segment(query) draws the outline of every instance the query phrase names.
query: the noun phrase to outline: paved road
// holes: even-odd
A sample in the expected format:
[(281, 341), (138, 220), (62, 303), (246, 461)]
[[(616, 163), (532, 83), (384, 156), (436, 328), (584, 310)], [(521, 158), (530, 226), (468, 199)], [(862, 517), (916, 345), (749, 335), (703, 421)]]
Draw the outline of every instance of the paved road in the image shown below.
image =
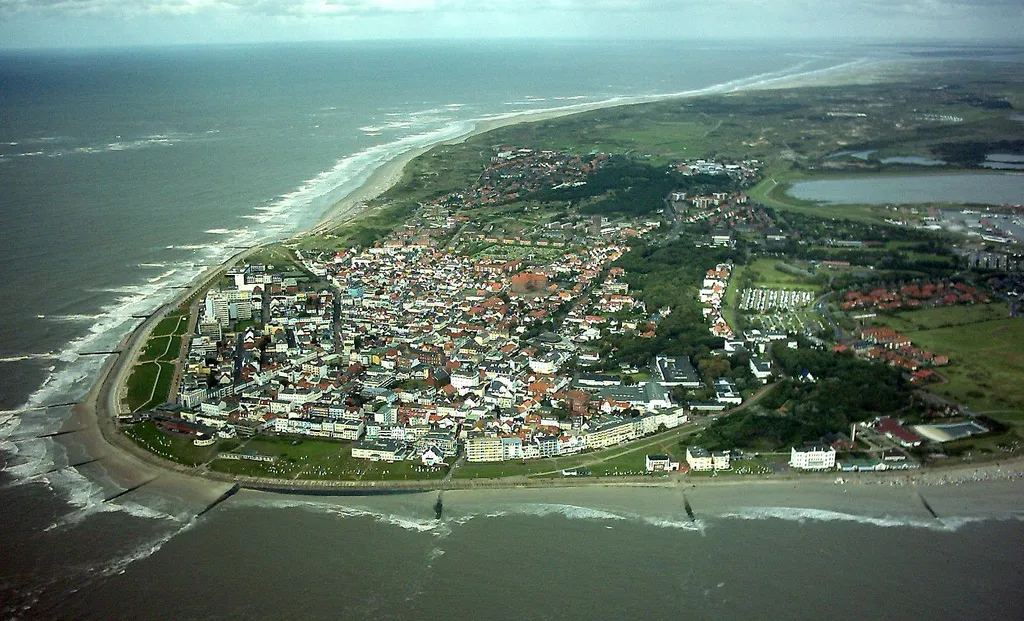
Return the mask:
[(842, 330), (834, 320), (828, 308), (828, 303), (833, 293), (827, 293), (814, 302), (814, 307), (825, 319), (833, 331), (834, 339), (838, 342), (842, 342), (844, 336)]

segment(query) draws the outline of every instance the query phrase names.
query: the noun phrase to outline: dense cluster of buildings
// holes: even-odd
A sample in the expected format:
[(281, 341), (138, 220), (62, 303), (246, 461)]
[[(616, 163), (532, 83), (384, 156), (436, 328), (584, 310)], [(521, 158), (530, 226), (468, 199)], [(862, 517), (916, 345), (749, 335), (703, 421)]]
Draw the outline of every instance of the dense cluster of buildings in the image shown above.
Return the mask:
[[(608, 267), (629, 248), (614, 239), (594, 237), (586, 246), (559, 250), (544, 260), (501, 258), (480, 260), (443, 249), (443, 232), (459, 223), (434, 204), (373, 246), (310, 256), (298, 252), (296, 276), (257, 264), (238, 267), (203, 301), (178, 397), (183, 419), (211, 435), (249, 437), (263, 432), (354, 441), (352, 457), (379, 461), (416, 460), (429, 466), (454, 457), (463, 446), (469, 461), (517, 460), (569, 454), (613, 445), (682, 424), (688, 416), (670, 397), (671, 387), (698, 380), (686, 357), (658, 357), (651, 365), (663, 372), (659, 379), (626, 386), (607, 375), (595, 385), (572, 371), (578, 359), (601, 356), (582, 347), (603, 335), (621, 333), (653, 337), (659, 319), (671, 313), (671, 308), (652, 313), (631, 293), (622, 269)], [(498, 155), (502, 162), (518, 162), (531, 171), (546, 161), (543, 157)], [(641, 222), (624, 227), (635, 235), (651, 229)]]
[(866, 291), (851, 291), (846, 293), (841, 306), (844, 310), (873, 309), (886, 311), (890, 310), (913, 309), (928, 306), (950, 306), (961, 304), (988, 303), (990, 299), (986, 294), (973, 286), (962, 282), (946, 283), (933, 283), (927, 282), (922, 284), (911, 284), (895, 289), (881, 287)]
[(733, 330), (729, 325), (722, 312), (732, 270), (732, 264), (725, 263), (718, 265), (714, 268), (707, 271), (702, 283), (702, 287), (699, 292), (699, 300), (703, 306), (702, 312), (704, 317), (710, 324), (709, 329), (713, 335), (729, 339), (734, 336)]
[(750, 159), (731, 162), (720, 162), (713, 159), (685, 160), (674, 167), (680, 173), (687, 176), (698, 175), (726, 175), (742, 183), (749, 184), (757, 181), (762, 164), (759, 160)]
[(917, 383), (938, 379), (931, 367), (945, 366), (950, 362), (947, 356), (931, 353), (913, 344), (910, 338), (887, 327), (860, 327), (855, 334), (859, 339), (849, 344), (836, 344), (833, 351), (842, 352), (850, 351), (857, 355), (866, 359), (879, 361), (908, 372), (912, 382)]

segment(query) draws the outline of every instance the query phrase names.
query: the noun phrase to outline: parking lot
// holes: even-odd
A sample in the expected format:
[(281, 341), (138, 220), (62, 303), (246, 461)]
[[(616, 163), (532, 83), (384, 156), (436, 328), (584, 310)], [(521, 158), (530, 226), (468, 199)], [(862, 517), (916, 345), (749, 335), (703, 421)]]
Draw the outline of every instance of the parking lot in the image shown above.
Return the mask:
[(749, 323), (753, 326), (767, 332), (784, 332), (788, 334), (802, 334), (812, 336), (820, 334), (824, 331), (824, 324), (819, 314), (810, 309), (792, 310), (750, 316)]
[(752, 310), (762, 312), (777, 310), (789, 310), (803, 308), (811, 305), (814, 299), (814, 293), (809, 291), (774, 289), (762, 289), (743, 289), (740, 294), (739, 310)]

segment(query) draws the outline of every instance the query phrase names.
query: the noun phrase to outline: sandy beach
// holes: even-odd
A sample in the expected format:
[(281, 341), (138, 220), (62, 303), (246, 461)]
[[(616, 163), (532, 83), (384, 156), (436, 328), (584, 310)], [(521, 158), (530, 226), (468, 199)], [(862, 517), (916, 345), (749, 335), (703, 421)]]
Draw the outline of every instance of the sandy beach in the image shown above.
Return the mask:
[[(831, 507), (836, 510), (907, 505), (916, 515), (925, 508), (909, 489), (927, 487), (940, 510), (959, 514), (961, 509), (984, 510), (992, 513), (1024, 510), (1024, 461), (979, 466), (967, 466), (902, 474), (843, 476), (844, 484), (835, 483), (836, 474), (780, 478), (737, 477), (648, 479), (595, 479), (575, 482), (562, 479), (530, 480), (454, 480), (450, 486), (452, 498), (470, 498), (473, 503), (501, 497), (539, 498), (569, 502), (578, 495), (582, 502), (612, 502), (599, 499), (616, 497), (618, 505), (635, 507), (641, 497), (675, 494), (674, 507), (683, 490), (700, 504), (736, 507), (748, 502), (756, 506)], [(170, 311), (219, 275), (223, 270), (261, 247), (256, 247), (235, 254), (221, 265), (207, 269), (191, 285), (125, 337), (119, 348), (121, 355), (110, 357), (88, 396), (74, 408), (65, 430), (75, 429), (74, 439), (88, 455), (102, 458), (96, 465), (104, 478), (123, 488), (143, 484), (154, 492), (210, 503), (238, 480), (224, 475), (203, 472), (167, 462), (139, 447), (118, 430), (116, 420), (117, 402), (128, 374), (151, 329)], [(401, 180), (406, 164), (437, 145), (405, 151), (374, 171), (366, 182), (326, 212), (318, 225), (301, 236), (318, 234), (352, 220), (365, 210), (367, 202), (383, 194)], [(410, 490), (436, 489), (437, 482), (291, 482), (242, 479), (242, 487), (291, 489), (303, 491), (372, 493), (381, 489)], [(524, 122), (533, 122), (642, 101), (612, 102), (512, 115), (480, 121), (472, 131), (448, 143), (460, 142), (493, 129)], [(872, 65), (862, 65), (835, 72), (773, 80), (750, 88), (775, 88), (878, 80)], [(531, 486), (539, 489), (510, 490)]]

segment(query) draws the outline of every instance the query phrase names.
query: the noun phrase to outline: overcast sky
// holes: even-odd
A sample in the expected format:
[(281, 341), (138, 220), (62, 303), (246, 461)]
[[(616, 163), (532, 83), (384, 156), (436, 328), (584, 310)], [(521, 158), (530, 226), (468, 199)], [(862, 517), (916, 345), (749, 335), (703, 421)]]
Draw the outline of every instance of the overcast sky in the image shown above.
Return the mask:
[(1024, 1), (1020, 0), (0, 0), (0, 48), (318, 40), (456, 38), (507, 38), (511, 37), (705, 39), (766, 37), (789, 39), (856, 38), (977, 40), (982, 39), (1024, 39)]

